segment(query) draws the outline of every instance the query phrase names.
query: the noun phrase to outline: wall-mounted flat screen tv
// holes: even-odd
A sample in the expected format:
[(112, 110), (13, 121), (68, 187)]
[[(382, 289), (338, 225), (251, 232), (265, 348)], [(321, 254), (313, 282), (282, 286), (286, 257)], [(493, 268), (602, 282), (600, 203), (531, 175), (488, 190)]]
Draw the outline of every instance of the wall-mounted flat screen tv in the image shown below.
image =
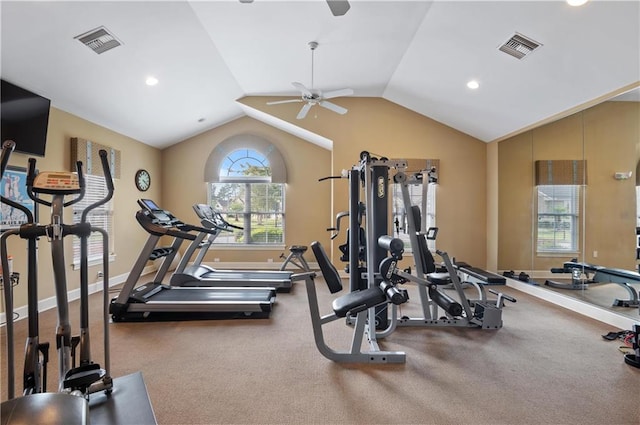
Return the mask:
[(7, 140), (13, 140), (16, 144), (15, 151), (38, 156), (44, 156), (45, 152), (50, 106), (50, 100), (1, 79), (0, 94), (1, 101), (0, 110), (1, 130), (0, 135), (1, 143)]

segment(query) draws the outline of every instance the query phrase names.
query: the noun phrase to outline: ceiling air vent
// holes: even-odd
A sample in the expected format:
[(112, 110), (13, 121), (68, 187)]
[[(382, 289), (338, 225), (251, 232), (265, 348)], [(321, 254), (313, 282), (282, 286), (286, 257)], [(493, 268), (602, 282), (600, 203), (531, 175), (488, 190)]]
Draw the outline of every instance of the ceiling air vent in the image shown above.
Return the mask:
[(499, 50), (504, 52), (518, 59), (521, 59), (536, 49), (541, 46), (541, 44), (531, 39), (520, 34), (516, 33), (507, 41), (499, 47)]
[(119, 40), (104, 27), (99, 27), (95, 29), (74, 37), (98, 54), (101, 54), (122, 44)]

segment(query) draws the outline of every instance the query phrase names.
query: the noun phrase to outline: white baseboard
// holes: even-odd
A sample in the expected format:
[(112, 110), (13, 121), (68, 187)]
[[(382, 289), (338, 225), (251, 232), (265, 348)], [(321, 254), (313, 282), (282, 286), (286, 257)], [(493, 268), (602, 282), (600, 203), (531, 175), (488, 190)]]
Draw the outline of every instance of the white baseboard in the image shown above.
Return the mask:
[[(38, 306), (39, 311), (45, 311), (56, 307), (56, 297), (54, 296), (39, 301)], [(109, 278), (109, 287), (111, 287), (119, 284), (125, 282), (129, 274), (128, 273)], [(17, 308), (14, 308), (14, 312), (19, 314), (16, 320), (17, 321), (24, 319), (28, 317), (28, 309), (26, 304)], [(89, 294), (93, 294), (102, 290), (103, 285), (102, 281), (89, 285)], [(69, 302), (79, 299), (80, 295), (80, 288), (68, 291), (68, 298)], [(144, 269), (142, 276), (153, 272), (157, 269), (153, 266), (149, 266)], [(5, 327), (6, 317), (5, 311), (0, 314), (0, 321)]]

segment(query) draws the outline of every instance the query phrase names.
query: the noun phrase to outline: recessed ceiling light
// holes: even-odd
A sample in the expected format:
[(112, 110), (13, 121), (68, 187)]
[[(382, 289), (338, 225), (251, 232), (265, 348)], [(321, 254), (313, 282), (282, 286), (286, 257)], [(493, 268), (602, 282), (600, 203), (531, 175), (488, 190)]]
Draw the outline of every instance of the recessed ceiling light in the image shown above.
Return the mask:
[(145, 81), (147, 85), (152, 86), (153, 86), (157, 85), (159, 81), (158, 80), (156, 77), (150, 76), (148, 77), (147, 77), (146, 81)]
[(476, 80), (472, 80), (467, 83), (467, 87), (474, 90), (479, 88), (479, 84)]
[(571, 6), (581, 6), (588, 2), (588, 0), (566, 0), (567, 4), (568, 4)]

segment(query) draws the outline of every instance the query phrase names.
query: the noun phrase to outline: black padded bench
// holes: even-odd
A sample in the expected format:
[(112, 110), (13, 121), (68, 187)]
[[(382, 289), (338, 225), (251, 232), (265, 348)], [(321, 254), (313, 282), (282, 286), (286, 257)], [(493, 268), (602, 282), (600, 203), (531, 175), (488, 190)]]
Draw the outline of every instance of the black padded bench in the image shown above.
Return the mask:
[(612, 268), (586, 263), (583, 263), (574, 260), (563, 263), (563, 269), (550, 269), (554, 273), (571, 273), (575, 270), (580, 270), (588, 274), (593, 274), (592, 278), (585, 282), (576, 282), (574, 278), (571, 284), (559, 283), (548, 279), (545, 284), (552, 287), (564, 289), (581, 290), (587, 289), (589, 284), (599, 284), (614, 283), (620, 285), (627, 291), (629, 295), (628, 299), (614, 299), (612, 306), (637, 308), (640, 304), (638, 293), (634, 288), (630, 286), (630, 282), (636, 284), (640, 283), (640, 274), (636, 272), (622, 269)]

